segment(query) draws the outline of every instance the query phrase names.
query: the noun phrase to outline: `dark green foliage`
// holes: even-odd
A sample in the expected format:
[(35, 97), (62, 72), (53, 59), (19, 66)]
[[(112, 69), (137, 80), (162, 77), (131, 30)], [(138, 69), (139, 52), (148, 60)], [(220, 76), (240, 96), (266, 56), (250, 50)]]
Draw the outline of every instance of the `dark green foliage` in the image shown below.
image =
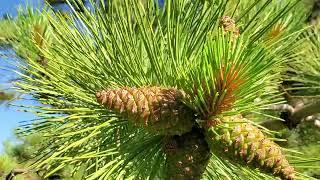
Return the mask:
[[(33, 169), (28, 167), (33, 163), (35, 153), (39, 150), (41, 150), (43, 138), (40, 134), (35, 134), (18, 140), (20, 141), (14, 144), (9, 141), (4, 141), (4, 153), (0, 155), (0, 177), (4, 178), (12, 173), (15, 178), (14, 179), (20, 180), (28, 179), (37, 180), (44, 179), (44, 177), (47, 173), (47, 169)], [(73, 167), (72, 166), (68, 166), (58, 171), (47, 177), (50, 179), (54, 177), (66, 179), (81, 179), (85, 173), (83, 167), (78, 169), (77, 173), (72, 174), (71, 171)], [(17, 173), (22, 172), (24, 173)]]
[[(314, 124), (314, 120), (310, 122), (304, 122), (299, 125), (298, 125), (296, 129), (290, 130), (287, 129), (282, 131), (281, 134), (282, 134), (281, 138), (287, 139), (287, 142), (282, 142), (281, 145), (298, 151), (299, 153), (303, 154), (303, 158), (311, 158), (310, 162), (306, 162), (302, 164), (297, 167), (298, 170), (316, 178), (320, 178), (320, 173), (319, 169), (316, 168), (312, 168), (320, 165), (320, 163), (318, 159), (319, 157), (314, 155), (318, 154), (320, 146), (320, 131), (319, 127)], [(298, 159), (295, 161), (303, 161), (303, 159)], [(290, 153), (293, 155), (296, 153)]]

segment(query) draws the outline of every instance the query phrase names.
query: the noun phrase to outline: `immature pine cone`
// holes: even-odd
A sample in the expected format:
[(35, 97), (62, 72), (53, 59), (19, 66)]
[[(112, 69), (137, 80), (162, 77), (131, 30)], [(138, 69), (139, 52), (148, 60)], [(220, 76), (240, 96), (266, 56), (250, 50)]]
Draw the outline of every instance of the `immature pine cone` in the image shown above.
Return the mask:
[(126, 88), (114, 89), (108, 89), (97, 93), (96, 96), (99, 103), (120, 114), (132, 122), (137, 126), (143, 127), (150, 131), (165, 135), (180, 135), (189, 131), (190, 131), (194, 123), (194, 113), (180, 101), (184, 98), (184, 94), (180, 91), (174, 88), (150, 87), (133, 88), (125, 87)]
[(224, 32), (230, 32), (234, 33), (234, 34), (236, 37), (239, 36), (240, 32), (239, 28), (236, 26), (236, 22), (231, 17), (227, 16), (223, 16), (220, 21), (220, 28), (221, 26), (224, 30)]
[(172, 136), (167, 139), (163, 148), (166, 155), (167, 171), (167, 180), (200, 180), (201, 176), (205, 170), (208, 162), (210, 158), (210, 150), (203, 134), (199, 129), (193, 128), (193, 130), (187, 133), (180, 136)]
[(220, 120), (221, 124), (212, 127), (208, 129), (207, 137), (207, 141), (210, 146), (212, 151), (219, 153), (223, 157), (227, 158), (231, 161), (248, 165), (266, 172), (272, 172), (274, 175), (279, 176), (283, 179), (291, 180), (295, 179), (295, 172), (293, 168), (289, 163), (284, 155), (282, 154), (280, 146), (265, 137), (261, 130), (251, 124), (244, 122), (248, 121), (240, 116), (234, 116), (230, 117), (225, 117)]

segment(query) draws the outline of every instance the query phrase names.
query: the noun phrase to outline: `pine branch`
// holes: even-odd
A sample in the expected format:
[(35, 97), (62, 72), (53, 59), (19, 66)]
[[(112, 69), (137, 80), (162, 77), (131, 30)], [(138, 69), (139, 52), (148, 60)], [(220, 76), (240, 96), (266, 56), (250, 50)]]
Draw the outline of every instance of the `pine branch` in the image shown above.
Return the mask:
[(13, 180), (15, 176), (22, 174), (25, 174), (29, 172), (29, 170), (25, 169), (15, 169), (11, 170), (9, 174), (6, 176), (5, 180)]
[[(237, 114), (255, 109), (279, 101), (276, 95), (280, 80), (281, 66), (286, 60), (285, 56), (294, 41), (294, 20), (297, 16), (287, 15), (295, 3), (280, 3), (276, 1), (240, 1), (236, 8), (231, 7), (232, 1), (218, 1), (206, 2), (183, 0), (168, 0), (161, 9), (150, 1), (146, 4), (138, 0), (121, 1), (119, 6), (111, 1), (106, 10), (94, 5), (90, 10), (84, 8), (82, 13), (75, 12), (67, 17), (58, 16), (53, 17), (51, 12), (43, 12), (38, 23), (50, 24), (48, 33), (52, 33), (52, 46), (41, 49), (44, 34), (41, 28), (34, 28), (33, 17), (21, 16), (20, 40), (14, 45), (25, 52), (26, 62), (17, 65), (21, 71), (17, 72), (22, 78), (16, 85), (20, 91), (27, 94), (31, 93), (46, 106), (34, 106), (20, 105), (20, 107), (39, 116), (38, 120), (22, 127), (21, 134), (28, 134), (43, 132), (47, 138), (32, 167), (48, 167), (48, 175), (71, 164), (75, 164), (74, 171), (81, 166), (86, 166), (87, 175), (86, 179), (162, 179), (166, 173), (166, 156), (162, 150), (169, 129), (187, 125), (180, 133), (184, 137), (193, 125), (194, 117), (201, 119), (209, 115), (211, 120), (220, 115)], [(216, 153), (223, 151), (223, 147), (212, 152), (215, 156), (211, 170), (203, 173), (215, 177), (219, 175), (228, 179), (253, 176), (257, 179), (273, 176), (246, 167), (242, 164), (236, 167), (222, 154)], [(277, 152), (265, 152), (280, 158), (283, 167), (276, 163), (278, 159), (265, 160), (269, 167), (280, 176), (293, 177), (290, 167), (271, 141), (265, 142)], [(268, 32), (280, 20), (286, 23), (284, 30), (277, 37), (277, 43), (265, 44)], [(152, 93), (147, 87), (173, 88), (176, 95), (167, 97), (167, 93)], [(182, 150), (188, 151), (194, 148), (185, 148), (196, 143), (186, 138), (174, 138), (180, 140), (183, 145)], [(224, 17), (225, 23), (221, 22), (221, 17), (231, 15), (239, 19), (239, 27), (235, 26), (234, 21)], [(38, 62), (39, 50), (47, 62), (45, 67)], [(153, 126), (161, 130), (160, 135), (146, 129)], [(195, 167), (195, 178), (205, 169)], [(247, 138), (252, 142), (265, 148), (265, 144)], [(227, 127), (216, 130), (222, 133), (231, 130)], [(185, 113), (182, 106), (192, 109), (192, 113)], [(219, 24), (223, 26), (231, 31), (225, 33)], [(202, 157), (198, 150), (197, 159), (201, 161)], [(96, 99), (94, 94), (104, 88), (104, 92), (98, 93)], [(258, 103), (252, 103), (258, 98), (263, 100)], [(182, 158), (188, 165), (189, 159)], [(257, 135), (261, 135), (258, 130), (254, 129)], [(244, 133), (249, 132), (241, 126)], [(204, 155), (209, 152), (204, 148)], [(199, 143), (204, 145), (204, 139)], [(266, 166), (260, 165), (261, 170)], [(221, 147), (221, 143), (215, 147)]]
[(320, 100), (315, 100), (315, 102), (312, 102), (301, 107), (297, 107), (296, 110), (295, 108), (293, 114), (291, 114), (290, 119), (291, 120), (293, 125), (297, 125), (298, 124), (305, 118), (309, 116), (314, 115), (318, 113), (320, 113)]
[(295, 110), (294, 107), (290, 106), (292, 105), (286, 104), (274, 104), (276, 105), (272, 105), (268, 106), (268, 108), (266, 109), (277, 111), (286, 112), (290, 112), (288, 113), (293, 114)]
[[(295, 127), (308, 117), (315, 115), (319, 113), (320, 113), (320, 100), (314, 100), (306, 104), (304, 103), (299, 103), (298, 105), (292, 106), (288, 104), (284, 104), (272, 105), (267, 108), (267, 109), (277, 111), (279, 111), (287, 114), (288, 115), (284, 118), (285, 122), (282, 122), (278, 120), (274, 120), (266, 121), (260, 124), (261, 125), (265, 127), (272, 129), (270, 130), (279, 130), (280, 127), (286, 127), (282, 125), (285, 124), (290, 128)], [(279, 126), (275, 125), (278, 124)]]

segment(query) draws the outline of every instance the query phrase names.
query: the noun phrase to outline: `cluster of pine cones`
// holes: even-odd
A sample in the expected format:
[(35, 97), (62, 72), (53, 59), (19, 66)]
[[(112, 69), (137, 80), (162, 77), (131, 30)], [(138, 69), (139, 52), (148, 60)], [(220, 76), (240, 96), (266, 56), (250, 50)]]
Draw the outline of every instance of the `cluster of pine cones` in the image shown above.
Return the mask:
[(272, 141), (266, 138), (260, 129), (249, 123), (241, 116), (224, 117), (219, 119), (212, 119), (207, 121), (216, 121), (215, 125), (201, 129), (197, 124), (195, 120), (195, 112), (182, 103), (185, 96), (184, 92), (174, 88), (153, 87), (127, 88), (109, 89), (97, 93), (96, 96), (99, 103), (103, 105), (109, 110), (113, 111), (121, 116), (126, 118), (136, 126), (145, 128), (151, 132), (166, 136), (163, 150), (166, 155), (168, 168), (168, 179), (199, 179), (204, 171), (209, 160), (211, 152), (219, 155), (227, 160), (237, 163), (245, 164), (254, 168), (259, 168), (261, 171), (270, 172), (284, 179), (295, 179), (295, 171), (289, 164), (278, 145)]
[[(116, 89), (109, 89), (101, 91), (96, 94), (97, 101), (108, 109), (127, 119), (135, 125), (144, 128), (150, 132), (165, 136), (165, 142), (163, 146), (163, 151), (166, 155), (167, 165), (167, 179), (178, 180), (183, 180), (188, 179), (195, 180), (200, 179), (210, 159), (211, 152), (231, 162), (249, 166), (285, 179), (291, 180), (295, 179), (295, 172), (293, 168), (282, 153), (281, 147), (269, 139), (256, 127), (240, 115), (229, 117), (220, 117), (221, 112), (226, 110), (231, 105), (233, 97), (232, 90), (222, 101), (226, 104), (220, 104), (213, 110), (202, 116), (198, 114), (183, 103), (186, 97), (185, 93), (181, 90), (174, 88), (155, 87), (143, 87), (137, 88), (127, 87)], [(220, 22), (220, 27), (227, 33), (232, 33), (236, 39), (240, 34), (240, 31), (231, 17), (223, 16)], [(227, 78), (227, 82), (231, 82), (236, 79), (237, 71), (232, 76), (222, 77), (218, 77), (217, 82)], [(216, 85), (219, 91), (224, 91), (227, 86), (221, 83)], [(197, 117), (205, 121), (204, 125), (196, 123)], [(204, 93), (204, 98), (210, 101), (210, 93)], [(240, 82), (235, 82), (228, 87), (238, 87)]]

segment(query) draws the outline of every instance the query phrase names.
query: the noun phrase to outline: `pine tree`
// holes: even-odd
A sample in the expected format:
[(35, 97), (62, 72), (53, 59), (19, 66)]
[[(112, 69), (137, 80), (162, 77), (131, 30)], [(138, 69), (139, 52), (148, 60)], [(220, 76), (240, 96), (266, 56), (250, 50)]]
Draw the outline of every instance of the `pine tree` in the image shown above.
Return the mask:
[[(296, 43), (300, 42), (304, 26), (305, 12), (298, 1), (264, 1), (256, 0), (226, 1), (222, 0), (212, 1), (167, 0), (162, 8), (154, 1), (127, 0), (120, 5), (116, 2), (108, 1), (108, 6), (102, 1), (97, 5), (93, 3), (91, 10), (84, 8), (83, 12), (74, 12), (69, 16), (53, 15), (49, 10), (36, 15), (30, 12), (29, 16), (19, 16), (16, 21), (21, 24), (17, 37), (22, 40), (12, 42), (13, 46), (26, 60), (24, 64), (18, 64), (21, 79), (14, 84), (20, 92), (31, 94), (45, 106), (20, 106), (40, 117), (34, 123), (25, 125), (20, 130), (21, 136), (40, 132), (46, 137), (32, 168), (47, 168), (47, 176), (71, 164), (75, 173), (81, 166), (86, 168), (86, 179), (243, 179), (247, 178), (256, 179), (279, 178), (286, 179), (313, 179), (296, 171), (294, 168), (307, 161), (289, 160), (284, 149), (274, 142), (275, 133), (258, 125), (263, 119), (251, 120), (249, 116), (275, 104), (285, 101), (279, 89), (284, 78), (288, 62), (296, 55)], [(39, 57), (46, 60), (44, 64), (39, 62)], [(21, 27), (32, 27), (26, 30)]]

